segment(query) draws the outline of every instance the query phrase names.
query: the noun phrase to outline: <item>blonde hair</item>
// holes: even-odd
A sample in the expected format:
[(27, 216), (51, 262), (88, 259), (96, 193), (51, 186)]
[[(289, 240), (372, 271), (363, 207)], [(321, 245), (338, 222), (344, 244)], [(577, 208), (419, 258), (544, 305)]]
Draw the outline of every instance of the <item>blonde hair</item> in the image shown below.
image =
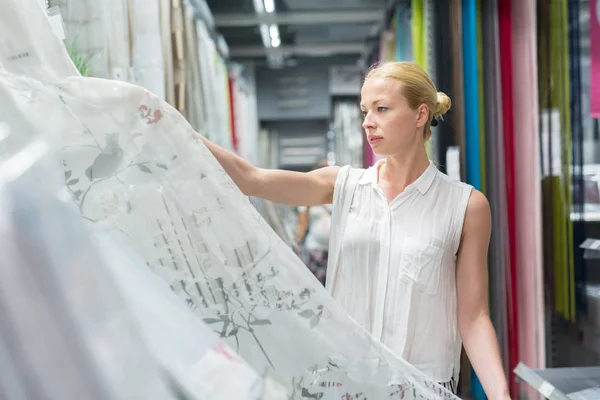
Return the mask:
[(402, 94), (407, 100), (410, 107), (416, 109), (422, 104), (426, 104), (429, 109), (429, 117), (424, 129), (424, 137), (425, 141), (429, 140), (431, 136), (431, 123), (433, 118), (437, 118), (445, 114), (451, 108), (451, 100), (444, 92), (438, 92), (433, 82), (426, 72), (417, 64), (410, 62), (384, 62), (375, 65), (370, 69), (365, 79), (376, 78), (389, 78), (396, 79), (402, 82)]

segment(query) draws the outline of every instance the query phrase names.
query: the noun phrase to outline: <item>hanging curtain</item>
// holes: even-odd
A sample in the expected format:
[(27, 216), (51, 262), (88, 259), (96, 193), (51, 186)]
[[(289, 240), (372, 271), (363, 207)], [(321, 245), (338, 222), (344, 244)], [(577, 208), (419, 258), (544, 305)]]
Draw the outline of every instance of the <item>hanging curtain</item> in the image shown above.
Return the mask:
[(513, 1), (512, 8), (513, 87), (515, 170), (515, 190), (517, 194), (516, 215), (517, 297), (519, 313), (519, 359), (531, 368), (545, 368), (545, 320), (542, 244), (541, 186), (540, 151), (538, 119), (539, 109), (538, 99), (536, 7), (536, 0)]
[(171, 13), (172, 11), (171, 0), (159, 0), (160, 4), (160, 26), (163, 63), (165, 70), (165, 100), (170, 104), (174, 106), (176, 103), (176, 99), (174, 77), (173, 47), (172, 40), (172, 18)]
[(489, 105), (485, 109), (486, 128), (485, 132), (486, 138), (485, 142), (488, 166), (494, 166), (486, 169), (487, 179), (487, 196), (489, 200), (492, 214), (492, 228), (488, 260), (489, 270), (491, 316), (497, 335), (502, 359), (505, 371), (510, 371), (509, 358), (509, 348), (507, 312), (507, 298), (505, 277), (508, 266), (508, 238), (505, 179), (504, 172), (503, 108), (502, 97), (502, 83), (500, 73), (500, 60), (498, 14), (498, 0), (482, 1), (482, 25), (484, 89), (485, 103)]
[(158, 96), (162, 99), (166, 98), (165, 91), (166, 87), (163, 48), (161, 40), (161, 29), (160, 0), (129, 0), (129, 9), (131, 37), (131, 54), (132, 72), (131, 81), (147, 89)]
[(202, 85), (200, 62), (200, 58), (204, 56), (200, 51), (197, 36), (195, 10), (189, 3), (184, 2), (184, 15), (185, 51), (186, 55), (185, 60), (186, 76), (187, 78), (186, 87), (187, 119), (197, 132), (204, 132), (206, 129), (207, 118), (204, 101), (203, 91), (209, 89)]

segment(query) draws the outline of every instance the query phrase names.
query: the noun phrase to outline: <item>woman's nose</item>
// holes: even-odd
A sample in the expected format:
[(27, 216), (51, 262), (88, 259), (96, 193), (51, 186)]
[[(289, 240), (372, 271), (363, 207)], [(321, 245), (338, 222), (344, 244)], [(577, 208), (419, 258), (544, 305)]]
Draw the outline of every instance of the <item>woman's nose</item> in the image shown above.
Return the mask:
[(374, 123), (371, 118), (369, 113), (367, 113), (363, 120), (362, 127), (365, 129), (374, 127)]

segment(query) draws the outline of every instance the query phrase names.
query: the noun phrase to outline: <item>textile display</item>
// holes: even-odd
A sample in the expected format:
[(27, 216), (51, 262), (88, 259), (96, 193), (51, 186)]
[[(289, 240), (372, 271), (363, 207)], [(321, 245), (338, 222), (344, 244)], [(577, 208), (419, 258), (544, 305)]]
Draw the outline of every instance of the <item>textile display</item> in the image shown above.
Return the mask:
[(479, 114), (478, 118), (479, 122), (479, 146), (481, 189), (480, 189), (483, 194), (487, 195), (487, 176), (486, 172), (487, 168), (485, 145), (486, 139), (485, 100), (484, 85), (483, 62), (483, 44), (482, 21), (482, 2), (479, 0), (476, 3), (476, 38), (477, 60), (478, 96), (479, 104), (478, 106)]
[[(0, 232), (0, 246), (3, 256), (0, 261), (2, 326), (0, 337), (0, 363), (5, 371), (16, 372), (15, 376), (4, 373), (0, 381), (0, 395), (3, 399), (20, 400), (19, 391), (29, 392), (28, 398), (42, 398), (34, 392), (40, 390), (46, 399), (219, 399), (286, 399), (285, 389), (269, 380), (264, 380), (222, 342), (158, 277), (99, 225), (85, 226), (72, 204), (65, 202), (64, 183), (54, 158), (48, 157), (48, 144), (29, 134), (24, 123), (8, 137), (4, 134), (0, 146), (0, 218), (3, 228)], [(16, 111), (7, 92), (1, 87), (0, 99), (6, 111)]]
[(488, 262), (489, 266), (490, 295), (491, 305), (491, 318), (496, 331), (505, 371), (509, 371), (509, 352), (507, 318), (507, 297), (505, 281), (506, 271), (508, 264), (508, 239), (506, 213), (506, 195), (504, 177), (504, 151), (502, 110), (503, 106), (501, 99), (502, 93), (502, 84), (500, 76), (500, 54), (498, 38), (498, 0), (482, 1), (482, 30), (484, 57), (484, 93), (487, 104), (494, 104), (494, 107), (485, 107), (486, 129), (485, 133), (486, 137), (485, 143), (488, 162), (496, 168), (486, 168), (487, 180), (487, 196), (490, 202), (493, 228), (491, 234)]
[(156, 44), (161, 42), (160, 17), (160, 0), (130, 0), (128, 4), (130, 5), (131, 47), (131, 51), (132, 73), (131, 82), (146, 88), (151, 92), (156, 94), (160, 99), (165, 99), (166, 82), (165, 81), (165, 70), (163, 62), (163, 46)]
[(172, 53), (171, 53), (173, 69), (174, 103), (169, 103), (176, 108), (184, 117), (187, 117), (188, 109), (186, 98), (187, 73), (186, 62), (186, 58), (190, 58), (186, 54), (184, 33), (185, 29), (184, 22), (184, 14), (183, 5), (180, 0), (171, 0), (170, 21), (172, 48)]
[(573, 223), (570, 217), (572, 206), (571, 179), (570, 167), (571, 163), (570, 88), (568, 52), (569, 42), (567, 7), (567, 1), (561, 0), (547, 4), (540, 4), (539, 11), (540, 24), (538, 24), (539, 52), (539, 70), (540, 138), (542, 149), (542, 166), (544, 206), (544, 234), (546, 278), (551, 291), (549, 301), (553, 303), (556, 314), (569, 321), (575, 321), (575, 294), (573, 244)]
[(590, 40), (590, 45), (589, 49), (590, 55), (590, 110), (592, 118), (600, 118), (600, 1), (596, 0), (589, 0), (589, 16), (590, 32), (589, 36)]
[(476, 27), (476, 0), (462, 0), (462, 32), (463, 54), (463, 78), (465, 98), (465, 141), (466, 163), (466, 182), (472, 185), (480, 191), (482, 187), (480, 151), (479, 98), (478, 81)]
[(230, 79), (230, 85), (232, 93), (232, 106), (235, 126), (237, 145), (236, 152), (254, 165), (259, 165), (259, 122), (256, 98), (256, 86), (253, 66), (237, 64), (231, 66)]
[(410, 2), (411, 6), (411, 17), (412, 37), (413, 61), (418, 64), (423, 68), (426, 69), (426, 48), (424, 30), (424, 7), (423, 0), (414, 0)]
[(203, 91), (204, 89), (201, 78), (202, 71), (200, 67), (201, 49), (197, 40), (195, 11), (187, 2), (183, 4), (184, 17), (185, 51), (186, 55), (185, 59), (186, 79), (186, 96), (187, 112), (185, 116), (188, 121), (193, 128), (198, 131), (203, 131), (206, 129), (207, 117), (205, 110), (204, 98)]
[[(173, 291), (259, 373), (275, 372), (285, 384), (290, 398), (355, 399), (448, 399), (456, 397), (393, 354), (345, 315), (292, 251), (268, 226), (203, 145), (195, 131), (173, 107), (142, 88), (123, 82), (79, 77), (72, 65), (69, 69), (66, 52), (52, 32), (46, 17), (36, 0), (3, 0), (0, 33), (5, 40), (0, 47), (3, 62), (0, 81), (12, 98), (17, 110), (2, 117), (12, 126), (30, 122), (34, 131), (42, 132), (53, 145), (64, 171), (65, 185), (84, 220), (102, 224), (170, 285)], [(28, 55), (21, 58), (13, 58), (16, 49)]]
[(397, 38), (396, 43), (395, 57), (396, 61), (413, 61), (413, 45), (412, 36), (411, 13), (411, 3), (405, 2), (401, 2), (396, 6), (395, 15), (395, 26), (396, 30), (395, 33)]
[[(504, 159), (504, 173), (506, 193), (506, 213), (508, 233), (508, 265), (505, 282), (507, 294), (508, 324), (509, 341), (510, 345), (509, 362), (511, 371), (515, 368), (519, 359), (519, 325), (517, 297), (517, 274), (516, 267), (517, 263), (516, 242), (516, 206), (515, 169), (514, 107), (502, 107), (503, 119)], [(512, 104), (514, 98), (513, 93), (513, 47), (512, 1), (498, 1), (500, 55), (502, 88), (502, 104)], [(517, 386), (515, 380), (509, 380), (511, 395), (516, 396)]]
[(173, 46), (172, 33), (171, 27), (172, 21), (171, 11), (172, 13), (171, 0), (159, 0), (160, 31), (164, 70), (165, 72), (165, 99), (169, 104), (174, 105), (176, 104), (176, 98), (174, 78), (174, 72), (173, 53), (175, 50)]
[(545, 368), (545, 351), (544, 290), (542, 250), (541, 179), (541, 168), (538, 119), (539, 107), (537, 85), (537, 32), (533, 28), (536, 24), (536, 0), (524, 0), (512, 2), (513, 46), (513, 91), (515, 170), (520, 172), (515, 174), (515, 190), (518, 194), (516, 212), (517, 298), (519, 313), (519, 360), (532, 368)]
[[(448, 17), (450, 13), (449, 9), (450, 5), (449, 2), (441, 2), (433, 1), (433, 9), (432, 14), (433, 20), (431, 23), (434, 34), (433, 42), (435, 46), (430, 50), (436, 55), (432, 58), (435, 65), (436, 77), (435, 82), (438, 86), (438, 90), (450, 94), (453, 99), (452, 83), (453, 67), (452, 61), (453, 57), (452, 51), (450, 21)], [(453, 137), (453, 116), (456, 109), (456, 104), (449, 111), (446, 117), (447, 123), (440, 124), (433, 128), (437, 137), (437, 160), (446, 160), (446, 155), (449, 147), (453, 146), (454, 142)], [(447, 162), (441, 162), (439, 166), (440, 171), (447, 173), (452, 167), (447, 165)]]
[(228, 77), (224, 63), (217, 51), (216, 46), (202, 20), (196, 19), (196, 28), (197, 44), (199, 48), (198, 52), (200, 59), (200, 71), (204, 110), (204, 114), (206, 122), (205, 129), (205, 136), (212, 141), (227, 149), (232, 150), (233, 146), (231, 134), (229, 103)]
[[(569, 89), (571, 94), (569, 103), (571, 126), (571, 158), (570, 169), (572, 193), (571, 203), (573, 210), (585, 210), (584, 147), (585, 136), (584, 131), (588, 120), (584, 110), (583, 101), (584, 88), (583, 81), (583, 65), (586, 63), (582, 56), (582, 50), (585, 46), (582, 41), (583, 32), (581, 20), (588, 12), (578, 2), (568, 2), (569, 58)], [(573, 258), (576, 313), (587, 313), (587, 300), (586, 289), (588, 272), (583, 250), (578, 246), (588, 238), (587, 234), (586, 223), (584, 219), (573, 219)]]
[[(484, 191), (483, 180), (486, 171), (482, 169), (480, 109), (481, 103), (480, 99), (478, 61), (477, 30), (477, 0), (463, 0), (461, 9), (462, 15), (462, 48), (464, 96), (465, 138), (466, 182), (470, 184), (477, 190)], [(471, 393), (478, 399), (486, 399), (483, 389), (473, 370), (471, 384)]]
[(362, 120), (360, 109), (354, 101), (337, 101), (334, 105), (334, 114), (333, 129), (335, 133), (334, 142), (335, 156), (337, 165), (350, 165), (358, 168), (362, 167), (363, 132), (361, 128)]
[(452, 113), (454, 129), (454, 142), (460, 149), (460, 168), (462, 180), (466, 180), (465, 145), (465, 97), (463, 80), (463, 52), (462, 39), (463, 35), (462, 12), (462, 0), (450, 0), (450, 13), (451, 35), (452, 40), (451, 44), (453, 57), (452, 62), (453, 80), (452, 95), (453, 109)]

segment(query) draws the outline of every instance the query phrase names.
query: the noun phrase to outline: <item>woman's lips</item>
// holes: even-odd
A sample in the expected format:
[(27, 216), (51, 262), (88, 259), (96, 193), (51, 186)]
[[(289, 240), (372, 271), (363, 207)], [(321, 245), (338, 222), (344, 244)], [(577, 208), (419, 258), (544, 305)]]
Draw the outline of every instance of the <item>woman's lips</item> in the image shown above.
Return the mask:
[(372, 145), (378, 144), (379, 142), (383, 140), (383, 138), (381, 137), (376, 136), (372, 136), (368, 138), (369, 143)]

